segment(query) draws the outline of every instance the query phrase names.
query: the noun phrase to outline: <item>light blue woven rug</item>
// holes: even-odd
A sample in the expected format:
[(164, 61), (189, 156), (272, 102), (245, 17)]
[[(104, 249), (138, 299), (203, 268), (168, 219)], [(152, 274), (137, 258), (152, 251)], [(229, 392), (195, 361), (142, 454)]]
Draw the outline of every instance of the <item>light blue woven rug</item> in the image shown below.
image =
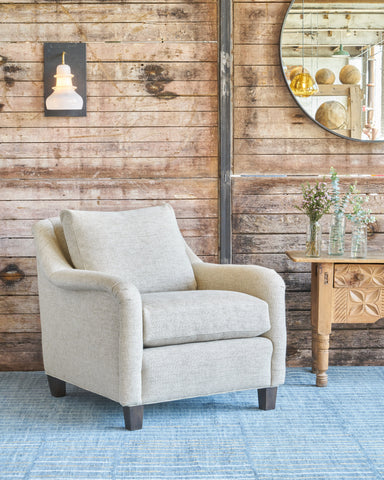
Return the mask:
[(288, 369), (286, 384), (279, 389), (277, 407), (274, 411), (260, 411), (257, 407), (257, 391), (251, 391), (172, 402), (145, 407), (144, 430), (131, 433), (123, 429), (122, 409), (118, 404), (72, 386), (67, 386), (68, 396), (63, 398), (50, 397), (44, 373), (37, 372), (29, 373), (20, 372), (0, 373), (0, 479), (43, 480), (89, 479), (96, 480), (140, 479), (165, 480), (243, 479), (284, 480), (298, 479), (363, 480), (384, 479), (384, 367), (332, 367), (329, 371), (329, 386), (325, 388), (314, 388), (315, 378), (308, 369), (296, 368)]

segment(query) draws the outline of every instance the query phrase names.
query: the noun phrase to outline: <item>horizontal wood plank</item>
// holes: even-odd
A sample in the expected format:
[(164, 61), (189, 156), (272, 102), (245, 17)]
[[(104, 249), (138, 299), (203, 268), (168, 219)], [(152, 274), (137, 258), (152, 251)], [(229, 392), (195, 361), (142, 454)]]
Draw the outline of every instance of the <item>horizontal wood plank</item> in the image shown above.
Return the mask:
[[(234, 90), (234, 101), (237, 109), (245, 107), (274, 107), (278, 108), (283, 107), (296, 107), (297, 105), (292, 96), (289, 92), (287, 86), (236, 86)], [(251, 82), (252, 78), (250, 78)]]
[[(95, 112), (152, 112), (217, 112), (217, 98), (213, 96), (179, 96), (172, 98), (172, 100), (152, 96), (142, 97), (126, 97), (121, 96), (117, 97), (87, 97), (87, 110), (88, 114)], [(3, 114), (9, 112), (25, 113), (30, 112), (39, 113), (36, 118), (40, 117), (44, 107), (44, 100), (42, 96), (32, 97), (25, 97), (7, 96), (5, 103), (3, 103), (1, 118), (3, 118)]]
[(92, 129), (98, 127), (109, 127), (112, 125), (118, 125), (120, 129), (124, 127), (182, 127), (217, 126), (217, 112), (108, 112), (88, 112), (86, 117), (52, 117), (47, 122), (47, 118), (38, 113), (8, 113), (2, 112), (0, 118), (2, 124), (2, 128), (34, 128), (61, 127), (68, 128), (75, 127), (80, 133), (82, 128)]
[(308, 312), (311, 308), (311, 298), (310, 291), (296, 292), (298, 291), (287, 291), (286, 294), (286, 307), (287, 311), (293, 310), (294, 311), (303, 311)]
[(11, 4), (0, 4), (0, 13), (3, 23), (14, 23), (16, 16), (20, 23), (28, 24), (36, 22), (37, 15), (40, 24), (65, 24), (70, 22), (81, 24), (87, 23), (96, 24), (125, 22), (125, 24), (136, 23), (140, 20), (145, 24), (166, 22), (167, 24), (178, 23), (200, 22), (205, 23), (216, 17), (216, 3), (201, 3), (195, 4), (191, 2), (177, 5), (167, 4), (123, 3), (118, 4), (104, 1), (100, 4), (88, 4), (74, 3), (68, 8), (62, 2), (49, 3), (36, 9), (36, 4), (26, 2), (16, 7)]
[[(96, 4), (100, 5), (100, 0), (60, 0), (60, 4), (73, 6), (71, 5), (76, 4), (83, 4), (87, 5)], [(30, 2), (31, 0), (0, 0), (0, 4), (25, 4), (26, 1)], [(57, 0), (33, 0), (33, 3), (38, 5), (41, 4), (45, 6), (49, 4), (57, 5)], [(185, 4), (185, 0), (160, 0), (157, 4)], [(153, 0), (130, 0), (129, 4), (130, 3), (138, 3), (140, 4), (153, 3)], [(123, 0), (107, 0), (109, 4), (121, 4)], [(188, 0), (189, 3), (200, 3), (202, 0)], [(204, 3), (215, 3), (217, 0), (204, 0)], [(260, 0), (253, 0), (256, 1)]]
[(97, 179), (102, 178), (116, 179), (123, 178), (217, 178), (217, 157), (143, 158), (107, 158), (62, 158), (58, 159), (54, 158), (27, 158), (17, 162), (13, 159), (0, 159), (1, 179), (39, 179), (48, 178), (52, 179), (79, 178)]
[[(37, 295), (38, 291), (37, 282), (37, 277), (30, 276), (26, 276), (17, 281), (12, 281), (12, 280), (5, 282), (0, 277), (0, 295), (6, 296), (19, 295)], [(0, 245), (2, 243), (0, 238)]]
[(0, 314), (5, 315), (20, 315), (39, 314), (39, 310), (38, 297), (34, 296), (25, 295), (23, 296), (21, 295), (16, 297), (14, 296), (0, 296)]
[[(286, 213), (294, 213), (297, 211), (296, 206), (301, 205), (302, 197), (300, 194), (296, 195), (286, 194), (285, 196), (281, 195), (281, 196), (273, 194), (274, 195), (266, 195), (244, 196), (240, 195), (235, 198), (233, 204), (233, 210), (235, 214), (246, 213), (256, 214), (261, 210), (267, 213), (277, 213), (281, 212)], [(383, 202), (384, 198), (383, 194), (379, 194), (370, 196), (369, 204), (374, 214), (384, 214), (384, 206)]]
[(217, 141), (207, 143), (189, 139), (184, 139), (181, 141), (136, 141), (136, 138), (131, 138), (126, 142), (116, 140), (98, 142), (97, 138), (87, 143), (83, 142), (71, 141), (46, 143), (42, 142), (20, 143), (2, 143), (0, 151), (0, 158), (15, 159), (36, 157), (45, 158), (55, 158), (59, 161), (62, 157), (71, 158), (76, 158), (125, 157), (130, 158), (131, 156), (143, 158), (164, 157), (190, 157), (199, 156), (203, 157), (216, 156), (218, 151)]
[[(162, 63), (158, 61), (143, 63), (143, 61), (137, 62), (127, 62), (122, 60), (113, 62), (87, 62), (87, 82), (98, 81), (155, 81), (162, 82), (167, 84), (173, 81), (212, 81), (217, 79), (217, 69), (216, 62), (201, 62), (197, 63), (183, 62), (170, 62)], [(18, 63), (8, 59), (6, 64), (3, 67), (3, 71), (12, 77), (14, 81), (36, 82), (40, 82), (43, 77), (43, 73), (44, 67), (43, 63), (31, 62)]]
[(287, 96), (290, 97), (291, 95), (288, 89), (280, 66), (260, 65), (255, 66), (236, 66), (234, 69), (234, 85), (237, 87), (245, 87), (249, 86), (256, 87), (263, 87), (284, 88)]
[(285, 108), (246, 108), (236, 109), (234, 113), (234, 138), (298, 138), (302, 139), (311, 138), (332, 138), (333, 134), (321, 128), (316, 124), (299, 108)]
[(280, 175), (289, 173), (289, 175), (328, 175), (332, 166), (337, 172), (349, 173), (355, 175), (376, 175), (380, 172), (384, 172), (384, 159), (382, 154), (365, 154), (365, 162), (361, 162), (361, 155), (355, 154), (345, 154), (341, 153), (337, 155), (331, 154), (312, 154), (309, 162), (308, 155), (283, 155), (258, 155), (255, 151), (255, 155), (236, 155), (234, 159), (234, 173), (239, 174)]
[[(97, 42), (87, 42), (87, 62), (117, 62), (115, 61), (127, 62), (137, 61), (144, 62), (160, 62), (169, 61), (202, 62), (215, 61), (217, 57), (217, 46), (216, 42), (195, 42), (189, 43), (171, 42), (163, 43), (159, 42), (127, 43), (121, 42), (113, 43)], [(43, 42), (24, 42), (20, 41), (6, 42), (0, 40), (0, 53), (7, 58), (8, 62), (43, 62)]]
[[(234, 3), (245, 3), (250, 4), (257, 3), (267, 5), (265, 0), (235, 0)], [(268, 0), (268, 4), (271, 3), (280, 3), (278, 4), (284, 3), (283, 0)], [(290, 0), (286, 0), (287, 7), (291, 4)], [(18, 1), (20, 0), (15, 0)]]
[[(271, 194), (278, 195), (301, 194), (301, 186), (308, 182), (313, 185), (318, 181), (326, 181), (330, 185), (330, 175), (325, 176), (293, 176), (285, 175), (272, 177), (266, 176), (252, 176), (238, 177), (233, 179), (233, 185), (236, 195), (258, 195)], [(359, 191), (363, 193), (367, 193), (371, 194), (370, 200), (373, 200), (377, 194), (382, 194), (384, 191), (384, 177), (372, 175), (363, 176), (346, 175), (340, 176), (340, 186), (341, 192), (345, 192), (349, 185), (356, 183)]]
[(0, 333), (8, 333), (31, 332), (37, 332), (37, 333), (41, 331), (40, 319), (39, 315), (35, 314), (24, 314), (14, 315), (2, 314), (0, 317)]
[(60, 24), (60, 29), (55, 23), (45, 24), (43, 29), (38, 22), (28, 23), (8, 23), (2, 25), (2, 40), (11, 42), (15, 39), (22, 42), (50, 42), (53, 38), (57, 42), (151, 42), (172, 42), (215, 41), (217, 34), (215, 22), (208, 22), (172, 23), (168, 24), (164, 22), (147, 24), (139, 21), (128, 23), (110, 23), (107, 29), (103, 23), (86, 23), (78, 24), (69, 22)]
[[(265, 44), (261, 45), (249, 43), (245, 44), (234, 43), (234, 66), (243, 65), (249, 65), (253, 66), (258, 65), (271, 65), (280, 66), (280, 46), (277, 44), (269, 45), (271, 44)], [(0, 51), (1, 49), (1, 43), (0, 45)]]
[(74, 186), (72, 181), (58, 180), (53, 182), (40, 180), (25, 180), (21, 182), (10, 180), (1, 182), (0, 195), (0, 200), (7, 200), (11, 198), (15, 200), (34, 200), (83, 199), (91, 199), (112, 198), (117, 199), (122, 198), (135, 200), (142, 199), (197, 199), (217, 198), (218, 194), (217, 179), (174, 179), (170, 180), (164, 179), (115, 179), (112, 185), (108, 180), (87, 180), (79, 179)]
[(0, 256), (0, 272), (7, 268), (11, 265), (16, 265), (19, 270), (21, 270), (24, 275), (29, 276), (36, 276), (36, 259), (32, 258), (19, 256), (13, 257), (6, 257)]
[(232, 260), (234, 264), (249, 265), (259, 265), (264, 267), (273, 269), (280, 273), (285, 272), (305, 272), (309, 273), (311, 269), (309, 264), (292, 262), (284, 253), (279, 253), (275, 252), (270, 254), (268, 253), (259, 253), (261, 254), (254, 253), (250, 254), (246, 253), (238, 253), (234, 252)]
[(41, 334), (33, 332), (31, 333), (0, 333), (0, 370), (43, 370), (41, 344)]
[[(374, 143), (353, 141), (331, 135), (327, 139), (312, 137), (304, 140), (297, 138), (289, 138), (281, 136), (277, 138), (234, 139), (234, 150), (235, 154), (258, 154), (289, 155), (296, 154), (305, 155), (328, 154), (336, 156), (340, 154), (359, 154), (364, 156), (373, 153), (384, 154), (384, 144), (381, 142)], [(339, 174), (351, 173), (343, 171), (338, 171)], [(362, 166), (365, 164), (364, 157), (361, 162)], [(376, 174), (384, 173), (379, 170)]]
[(67, 141), (73, 141), (79, 143), (108, 143), (113, 141), (118, 142), (129, 142), (133, 137), (137, 142), (156, 141), (183, 141), (181, 140), (200, 142), (209, 144), (217, 138), (217, 132), (215, 127), (113, 127), (85, 127), (81, 128), (71, 127), (49, 127), (49, 121), (45, 128), (2, 128), (2, 141), (6, 143), (53, 143), (60, 142), (60, 138), (66, 137)]
[(264, 234), (254, 235), (244, 234), (240, 235), (236, 234), (232, 236), (233, 242), (233, 253), (248, 253), (246, 254), (256, 253), (260, 254), (264, 252), (269, 254), (276, 253), (285, 253), (285, 251), (295, 248), (301, 250), (305, 248), (305, 243), (306, 239), (305, 235), (295, 234), (288, 235), (284, 234)]
[(233, 34), (235, 44), (248, 44), (252, 43), (263, 44), (274, 44), (278, 42), (282, 22), (283, 22), (289, 4), (285, 3), (253, 3), (234, 3), (234, 27)]
[[(147, 81), (144, 79), (141, 81), (119, 81), (112, 78), (107, 81), (91, 81), (87, 82), (87, 97), (139, 97), (146, 96), (154, 98), (167, 99), (171, 101), (178, 96), (201, 96), (206, 95), (217, 96), (217, 80), (197, 81), (192, 80), (184, 81)], [(2, 97), (6, 98), (14, 96), (19, 97), (41, 97), (43, 90), (43, 83), (37, 81), (33, 82), (19, 81), (15, 81), (10, 75), (5, 78), (0, 78), (0, 93)]]
[(103, 198), (93, 199), (85, 198), (83, 199), (56, 199), (44, 202), (38, 201), (33, 201), (15, 200), (11, 202), (7, 201), (0, 201), (0, 220), (29, 219), (39, 220), (41, 219), (58, 216), (61, 210), (67, 209), (101, 211), (117, 211), (141, 208), (163, 204), (166, 200), (174, 209), (178, 219), (198, 217), (205, 218), (217, 218), (218, 199), (160, 199), (156, 200), (152, 199), (129, 199), (123, 198), (119, 199)]

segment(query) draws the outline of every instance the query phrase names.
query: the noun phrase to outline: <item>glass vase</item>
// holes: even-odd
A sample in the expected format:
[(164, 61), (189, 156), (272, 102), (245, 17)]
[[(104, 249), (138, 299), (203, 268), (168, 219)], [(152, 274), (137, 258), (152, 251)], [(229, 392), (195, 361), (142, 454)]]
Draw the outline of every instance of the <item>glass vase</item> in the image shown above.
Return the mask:
[(343, 213), (332, 214), (329, 234), (328, 255), (343, 255), (344, 253), (345, 226), (345, 217)]
[(319, 257), (321, 252), (321, 224), (317, 221), (312, 221), (310, 220), (307, 228), (306, 249), (306, 256), (313, 257)]
[(360, 258), (365, 258), (367, 255), (367, 225), (363, 224), (353, 224), (352, 230), (351, 249), (351, 257)]

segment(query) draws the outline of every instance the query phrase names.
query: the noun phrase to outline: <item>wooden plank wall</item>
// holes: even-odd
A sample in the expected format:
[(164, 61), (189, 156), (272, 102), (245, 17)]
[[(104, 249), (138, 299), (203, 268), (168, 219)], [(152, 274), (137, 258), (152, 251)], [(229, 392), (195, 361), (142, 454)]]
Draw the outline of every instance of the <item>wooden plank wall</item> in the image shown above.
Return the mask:
[[(217, 261), (218, 247), (217, 32), (217, 0), (161, 0), (154, 2), (147, 0), (118, 1), (114, 0), (12, 0), (0, 2), (0, 265), (0, 370), (27, 370), (42, 369), (35, 258), (31, 232), (31, 225), (39, 219), (57, 215), (62, 208), (109, 210), (131, 209), (169, 201), (174, 207), (183, 233), (190, 246), (206, 261)], [(43, 45), (44, 41), (87, 42), (88, 114), (82, 118), (43, 117)]]
[[(287, 250), (304, 247), (306, 218), (293, 207), (301, 200), (300, 185), (307, 180), (314, 182), (317, 175), (328, 174), (332, 165), (342, 175), (362, 175), (357, 181), (361, 191), (376, 194), (370, 199), (378, 221), (375, 234), (370, 238), (369, 247), (384, 250), (384, 178), (364, 175), (384, 174), (384, 144), (370, 144), (346, 140), (328, 133), (306, 117), (293, 100), (285, 84), (279, 65), (279, 34), (289, 1), (234, 0), (234, 81), (235, 87), (234, 110), (234, 158), (233, 171), (235, 175), (249, 174), (254, 176), (233, 178), (233, 263), (259, 264), (274, 268), (282, 274), (287, 284), (288, 352), (288, 366), (310, 365), (311, 332), (310, 327), (310, 270), (307, 264), (292, 264), (283, 253)], [(384, 320), (372, 325), (359, 324), (335, 327), (331, 337), (330, 364), (370, 365), (384, 364)], [(324, 219), (324, 229), (327, 233), (328, 219)]]

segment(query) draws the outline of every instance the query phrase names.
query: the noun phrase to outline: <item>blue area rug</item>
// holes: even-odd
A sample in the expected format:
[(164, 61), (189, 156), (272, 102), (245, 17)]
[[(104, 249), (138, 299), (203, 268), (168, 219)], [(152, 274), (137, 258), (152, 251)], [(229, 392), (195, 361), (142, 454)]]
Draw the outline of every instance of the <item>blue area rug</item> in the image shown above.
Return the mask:
[(136, 432), (124, 431), (122, 409), (118, 404), (72, 386), (67, 387), (68, 396), (61, 398), (50, 397), (44, 373), (38, 372), (14, 372), (0, 373), (0, 479), (44, 480), (88, 479), (97, 480), (144, 479), (160, 480), (249, 479), (279, 480), (302, 479), (365, 479), (384, 479), (384, 367), (331, 367), (329, 371), (329, 386), (325, 388), (314, 387), (315, 377), (307, 368), (288, 368), (286, 384), (279, 388), (277, 407), (274, 411), (262, 411), (257, 408), (257, 391), (249, 391), (159, 404), (145, 407), (144, 429)]

